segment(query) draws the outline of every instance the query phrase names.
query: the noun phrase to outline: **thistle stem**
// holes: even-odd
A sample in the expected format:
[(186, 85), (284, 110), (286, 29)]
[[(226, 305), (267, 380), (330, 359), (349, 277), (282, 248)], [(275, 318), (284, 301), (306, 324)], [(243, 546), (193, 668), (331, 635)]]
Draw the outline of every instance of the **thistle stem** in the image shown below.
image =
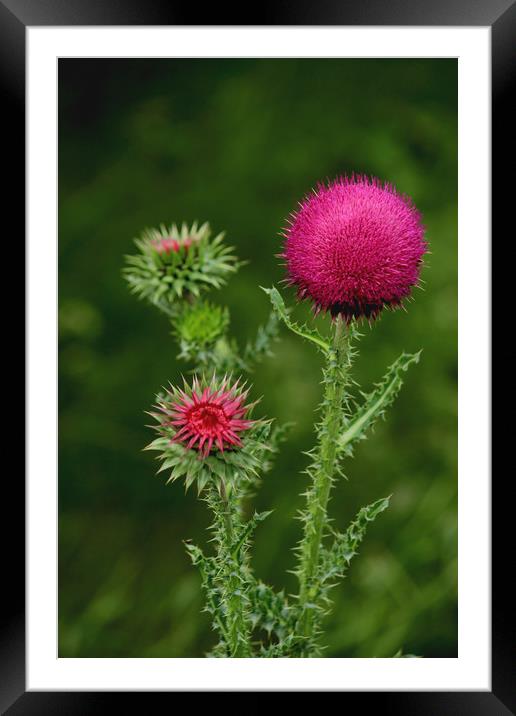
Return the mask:
[(234, 543), (235, 528), (234, 521), (239, 519), (238, 510), (238, 504), (232, 504), (235, 500), (228, 497), (225, 482), (221, 478), (218, 492), (222, 505), (226, 536), (225, 540), (219, 543), (219, 557), (224, 571), (225, 591), (224, 600), (228, 646), (231, 657), (250, 657), (250, 633), (248, 621), (245, 614), (244, 596), (242, 587), (244, 579), (242, 558), (235, 554), (233, 547)]
[(221, 479), (219, 488), (220, 496), (222, 500), (224, 513), (224, 518), (226, 526), (226, 531), (229, 545), (233, 540), (233, 523), (231, 515), (229, 502), (226, 489), (225, 483), (223, 479)]
[(342, 421), (342, 414), (345, 385), (344, 369), (347, 365), (348, 337), (345, 324), (339, 315), (335, 320), (335, 327), (333, 343), (327, 354), (327, 363), (324, 372), (324, 392), (322, 420), (318, 428), (319, 442), (316, 465), (312, 474), (313, 483), (307, 494), (307, 510), (305, 514), (304, 532), (300, 547), (300, 559), (299, 578), (300, 582), (299, 601), (302, 608), (302, 616), (298, 627), (302, 635), (309, 640), (313, 638), (315, 610), (319, 589), (318, 567), (322, 542), (328, 521), (327, 506), (336, 469), (338, 442)]

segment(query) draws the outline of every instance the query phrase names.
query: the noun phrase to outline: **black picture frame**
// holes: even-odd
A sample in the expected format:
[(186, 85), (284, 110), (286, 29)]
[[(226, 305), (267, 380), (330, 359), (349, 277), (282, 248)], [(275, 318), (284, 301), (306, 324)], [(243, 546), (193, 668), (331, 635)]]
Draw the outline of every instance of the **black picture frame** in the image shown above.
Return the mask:
[[(502, 228), (513, 226), (514, 183), (507, 180), (502, 168), (514, 166), (514, 150), (510, 141), (514, 114), (510, 112), (516, 54), (516, 3), (512, 0), (443, 0), (370, 0), (366, 3), (333, 0), (277, 2), (272, 9), (261, 4), (244, 17), (231, 7), (202, 12), (203, 23), (197, 23), (199, 10), (160, 0), (124, 0), (4, 0), (0, 0), (0, 82), (3, 100), (4, 146), (14, 149), (5, 175), (8, 211), (4, 211), (4, 236), (21, 237), (25, 207), (25, 44), (27, 26), (116, 25), (322, 25), (490, 26), (492, 34), (492, 194), (493, 232), (505, 257), (493, 275), (493, 320), (493, 336), (502, 316), (511, 319), (510, 280), (501, 274), (510, 269), (514, 242), (513, 229), (502, 237)], [(492, 691), (456, 692), (345, 692), (339, 696), (345, 709), (358, 699), (360, 706), (400, 715), (516, 714), (515, 634), (514, 598), (507, 584), (513, 559), (509, 532), (514, 508), (509, 497), (511, 467), (507, 467), (492, 483)], [(16, 471), (7, 468), (4, 483), (4, 515), (8, 510), (12, 519), (8, 541), (4, 541), (4, 607), (1, 613), (0, 658), (0, 708), (4, 714), (87, 714), (121, 709), (120, 699), (130, 698), (130, 706), (137, 709), (157, 708), (157, 698), (174, 698), (173, 692), (25, 692), (25, 489), (19, 466)], [(501, 420), (493, 434), (493, 455), (512, 443), (512, 420)], [(513, 363), (514, 355), (504, 342), (493, 361), (493, 376), (500, 376)], [(21, 322), (13, 317), (12, 328)], [(506, 400), (508, 386), (504, 385)]]

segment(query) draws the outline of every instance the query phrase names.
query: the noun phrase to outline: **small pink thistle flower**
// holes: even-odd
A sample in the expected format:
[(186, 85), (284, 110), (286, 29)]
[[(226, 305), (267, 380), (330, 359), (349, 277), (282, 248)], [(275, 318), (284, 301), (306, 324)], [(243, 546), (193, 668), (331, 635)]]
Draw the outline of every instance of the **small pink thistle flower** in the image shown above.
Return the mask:
[(172, 252), (177, 253), (181, 247), (188, 249), (191, 245), (193, 240), (188, 237), (184, 239), (180, 240), (175, 239), (170, 237), (165, 237), (158, 240), (153, 241), (152, 243), (157, 252), (161, 254), (165, 253), (168, 254)]
[(333, 316), (340, 315), (348, 322), (355, 318), (375, 318), (384, 307), (398, 307), (418, 282), (423, 255), (427, 249), (420, 214), (408, 197), (398, 194), (394, 187), (375, 178), (352, 176), (340, 178), (326, 185), (321, 184), (300, 203), (300, 209), (292, 214), (285, 232), (284, 257), (286, 261), (288, 276), (287, 282), (298, 287), (298, 297), (312, 299), (316, 310), (330, 311)]
[(192, 388), (186, 392), (177, 389), (175, 402), (167, 406), (161, 404), (159, 408), (170, 420), (164, 424), (173, 427), (176, 431), (172, 440), (183, 444), (189, 449), (198, 449), (201, 457), (207, 457), (214, 445), (222, 452), (228, 448), (242, 447), (240, 433), (249, 429), (255, 422), (244, 418), (253, 405), (243, 405), (249, 391), (240, 392), (238, 382), (229, 388), (226, 379), (217, 390), (213, 384), (202, 390), (197, 379), (194, 379)]

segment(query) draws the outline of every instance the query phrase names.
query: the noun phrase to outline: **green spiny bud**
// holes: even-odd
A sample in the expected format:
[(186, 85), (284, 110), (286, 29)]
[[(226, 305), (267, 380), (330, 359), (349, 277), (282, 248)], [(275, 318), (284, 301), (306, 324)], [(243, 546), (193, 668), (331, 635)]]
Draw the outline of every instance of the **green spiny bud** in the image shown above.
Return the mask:
[(191, 353), (202, 349), (216, 342), (225, 332), (229, 324), (229, 310), (203, 301), (192, 304), (186, 304), (181, 312), (172, 319), (173, 332), (180, 344), (183, 353)]
[(128, 281), (131, 291), (170, 315), (174, 315), (178, 299), (200, 296), (201, 292), (224, 285), (229, 274), (236, 272), (240, 265), (237, 259), (232, 253), (233, 249), (223, 244), (224, 233), (220, 233), (213, 240), (208, 222), (200, 226), (195, 222), (190, 228), (184, 223), (180, 230), (174, 223), (169, 227), (162, 225), (158, 228), (147, 229), (134, 241), (139, 251), (137, 255), (126, 256), (126, 266), (123, 272), (124, 278)]

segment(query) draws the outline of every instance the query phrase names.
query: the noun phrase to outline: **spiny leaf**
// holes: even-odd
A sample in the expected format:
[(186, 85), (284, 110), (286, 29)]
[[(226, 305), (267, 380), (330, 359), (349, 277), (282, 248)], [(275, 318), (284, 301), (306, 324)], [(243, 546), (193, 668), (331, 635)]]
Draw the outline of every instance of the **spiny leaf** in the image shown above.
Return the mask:
[(268, 635), (268, 639), (272, 635), (283, 644), (282, 655), (295, 655), (288, 652), (286, 641), (295, 634), (295, 625), (299, 615), (299, 608), (297, 604), (289, 604), (284, 592), (276, 592), (271, 586), (259, 581), (254, 581), (249, 592), (251, 617), (254, 628), (264, 630)]
[(365, 433), (379, 418), (384, 416), (386, 408), (391, 405), (399, 392), (403, 383), (402, 374), (408, 369), (411, 364), (419, 362), (421, 351), (414, 354), (403, 353), (389, 368), (383, 379), (378, 383), (370, 394), (365, 396), (365, 401), (358, 409), (353, 417), (347, 424), (344, 431), (339, 440), (339, 449), (344, 451), (347, 455), (351, 454), (353, 445), (360, 440), (365, 438)]
[(214, 559), (205, 556), (201, 548), (191, 543), (185, 542), (185, 546), (193, 564), (199, 568), (203, 590), (205, 594), (207, 605), (206, 610), (212, 615), (213, 621), (213, 628), (220, 633), (221, 637), (220, 648), (222, 652), (220, 655), (228, 656), (228, 635), (221, 608), (220, 601), (220, 590), (216, 584), (218, 576), (219, 569)]
[(271, 349), (272, 343), (278, 340), (279, 330), (279, 320), (277, 312), (272, 310), (265, 324), (258, 327), (256, 335), (253, 341), (248, 342), (243, 352), (242, 365), (247, 370), (252, 370), (253, 366), (260, 362), (264, 357), (273, 355)]
[(215, 569), (212, 573), (212, 601), (216, 616), (223, 625), (227, 636), (228, 651), (224, 656), (251, 656), (251, 651), (249, 636), (252, 629), (250, 614), (250, 600), (248, 595), (253, 579), (248, 563), (247, 554), (249, 546), (249, 537), (254, 527), (266, 515), (257, 515), (247, 523), (242, 523), (240, 507), (241, 495), (237, 484), (231, 491), (226, 490), (221, 483), (220, 487), (212, 485), (207, 491), (206, 501), (214, 517), (214, 521), (210, 528), (216, 548), (216, 553), (211, 562)]
[(308, 327), (306, 324), (301, 326), (290, 319), (289, 312), (279, 291), (274, 286), (270, 289), (261, 287), (264, 292), (268, 294), (272, 304), (279, 317), (289, 329), (296, 334), (314, 343), (325, 352), (329, 351), (330, 345), (320, 334), (317, 330)]
[(237, 541), (232, 548), (233, 557), (239, 558), (240, 552), (248, 546), (247, 542), (257, 527), (259, 523), (266, 519), (272, 512), (272, 510), (259, 513), (255, 512), (253, 516), (243, 525), (237, 537)]
[(365, 535), (369, 523), (374, 521), (389, 505), (390, 496), (381, 499), (367, 506), (360, 509), (355, 518), (344, 533), (334, 532), (335, 539), (330, 548), (323, 548), (319, 576), (321, 584), (328, 585), (344, 575), (353, 557), (357, 554), (357, 550)]

